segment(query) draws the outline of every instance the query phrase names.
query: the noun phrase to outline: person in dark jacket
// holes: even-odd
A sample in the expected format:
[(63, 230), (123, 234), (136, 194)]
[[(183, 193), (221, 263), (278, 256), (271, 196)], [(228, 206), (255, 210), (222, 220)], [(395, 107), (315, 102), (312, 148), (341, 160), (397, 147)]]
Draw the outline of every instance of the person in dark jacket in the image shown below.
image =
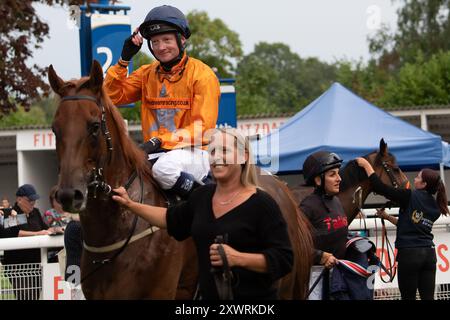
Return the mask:
[[(39, 299), (40, 289), (41, 286), (39, 282), (38, 276), (32, 276), (31, 278), (23, 277), (23, 275), (35, 273), (34, 268), (31, 264), (40, 263), (41, 261), (40, 249), (25, 249), (23, 250), (11, 250), (5, 251), (3, 264), (5, 265), (5, 272), (13, 275), (10, 279), (15, 291), (16, 298), (19, 300), (35, 300)], [(2, 237), (20, 237), (40, 235), (48, 235), (53, 233), (54, 229), (50, 228), (46, 225), (38, 208), (35, 207), (35, 202), (40, 197), (37, 193), (33, 185), (25, 184), (18, 188), (16, 195), (16, 202), (13, 207), (17, 214), (17, 225), (3, 230)], [(23, 221), (18, 217), (24, 217)], [(22, 275), (17, 277), (18, 272)]]
[[(170, 235), (180, 241), (192, 236), (197, 249), (198, 256), (200, 296), (206, 300), (229, 299), (221, 295), (213, 270), (224, 267), (228, 264), (233, 274), (232, 292), (234, 300), (263, 299), (278, 299), (276, 281), (291, 271), (293, 263), (293, 254), (285, 220), (278, 205), (270, 195), (257, 187), (257, 177), (251, 154), (249, 143), (236, 129), (227, 128), (218, 130), (212, 137), (209, 147), (211, 171), (217, 183), (202, 186), (195, 190), (187, 200), (167, 209), (138, 203), (131, 200), (123, 187), (114, 190), (117, 194), (113, 199), (154, 225), (166, 229)], [(216, 242), (217, 236), (223, 236), (224, 242), (221, 248)]]
[(405, 189), (396, 189), (384, 184), (374, 173), (372, 166), (363, 158), (357, 158), (357, 162), (367, 173), (374, 191), (397, 203), (399, 207), (399, 218), (385, 216), (390, 221), (397, 225), (397, 235), (395, 245), (398, 251), (397, 255), (398, 269), (398, 282), (402, 300), (415, 300), (417, 288), (422, 300), (434, 300), (436, 265), (436, 255), (432, 231), (433, 224), (441, 214), (445, 215), (449, 214), (445, 187), (438, 173), (430, 169), (423, 169), (414, 179), (415, 190)]
[[(314, 264), (323, 266), (328, 269), (332, 269), (338, 263), (338, 259), (344, 258), (345, 254), (348, 229), (347, 217), (340, 201), (336, 196), (339, 192), (339, 187), (341, 180), (339, 171), (342, 161), (337, 154), (326, 151), (318, 151), (308, 156), (303, 165), (303, 172), (306, 186), (314, 186), (314, 192), (303, 200), (300, 205), (300, 209), (307, 217), (311, 223), (313, 228), (314, 240), (315, 247), (314, 254)], [(322, 292), (322, 298), (327, 299), (329, 289), (328, 284), (328, 272), (324, 277)]]

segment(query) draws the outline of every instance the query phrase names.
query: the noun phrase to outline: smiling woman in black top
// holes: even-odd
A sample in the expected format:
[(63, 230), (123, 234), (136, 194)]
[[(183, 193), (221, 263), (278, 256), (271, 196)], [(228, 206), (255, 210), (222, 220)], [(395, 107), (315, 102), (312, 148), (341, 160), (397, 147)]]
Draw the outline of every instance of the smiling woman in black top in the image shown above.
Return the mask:
[(429, 169), (422, 169), (414, 180), (415, 190), (405, 189), (398, 189), (385, 185), (374, 173), (372, 166), (363, 158), (357, 158), (356, 160), (360, 166), (364, 168), (369, 178), (374, 191), (399, 204), (400, 208), (398, 220), (385, 216), (390, 221), (397, 225), (397, 235), (395, 244), (398, 251), (397, 255), (398, 269), (398, 281), (401, 294), (403, 300), (415, 300), (417, 288), (422, 300), (430, 300), (434, 298), (436, 263), (436, 254), (433, 241), (432, 226), (441, 214), (449, 214), (445, 187), (436, 171)]
[(222, 267), (224, 263), (218, 251), (218, 244), (213, 243), (217, 236), (222, 236), (227, 241), (223, 246), (227, 261), (233, 272), (234, 280), (232, 291), (235, 299), (276, 299), (278, 294), (274, 282), (291, 271), (293, 262), (293, 255), (285, 221), (277, 204), (267, 193), (257, 188), (256, 174), (251, 155), (249, 144), (236, 129), (221, 129), (212, 136), (209, 148), (211, 171), (217, 184), (203, 186), (195, 190), (188, 200), (168, 209), (141, 204), (131, 201), (123, 187), (115, 190), (119, 195), (112, 198), (154, 225), (167, 229), (169, 234), (180, 241), (192, 236), (197, 249), (199, 268), (199, 286), (202, 299), (219, 299), (213, 275), (210, 271), (212, 267)]

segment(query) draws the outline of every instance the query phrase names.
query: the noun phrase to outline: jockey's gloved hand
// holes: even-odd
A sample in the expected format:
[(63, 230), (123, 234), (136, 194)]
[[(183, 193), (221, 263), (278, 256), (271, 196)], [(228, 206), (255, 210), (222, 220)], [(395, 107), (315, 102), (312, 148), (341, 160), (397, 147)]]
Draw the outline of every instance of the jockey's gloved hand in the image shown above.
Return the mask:
[(121, 54), (121, 59), (125, 61), (130, 61), (135, 54), (138, 53), (142, 46), (142, 43), (138, 46), (133, 43), (131, 39), (135, 36), (134, 32), (132, 35), (125, 40), (123, 46)]
[(152, 137), (151, 139), (146, 142), (139, 145), (139, 147), (143, 150), (148, 154), (151, 154), (159, 150), (161, 146), (162, 143), (160, 139), (156, 137)]

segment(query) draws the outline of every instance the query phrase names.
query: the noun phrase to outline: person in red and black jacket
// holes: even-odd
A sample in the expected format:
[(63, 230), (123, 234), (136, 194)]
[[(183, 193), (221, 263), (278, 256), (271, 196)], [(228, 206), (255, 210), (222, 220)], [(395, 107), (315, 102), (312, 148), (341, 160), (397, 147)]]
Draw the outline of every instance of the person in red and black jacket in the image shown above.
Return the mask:
[[(339, 192), (339, 187), (341, 179), (339, 175), (339, 171), (342, 161), (337, 154), (326, 151), (319, 151), (308, 156), (303, 165), (303, 172), (305, 179), (305, 185), (310, 186), (314, 186), (314, 192), (303, 200), (300, 205), (300, 209), (308, 218), (312, 225), (315, 248), (314, 264), (323, 266), (328, 269), (332, 268), (338, 263), (338, 259), (344, 258), (345, 254), (348, 229), (347, 217), (340, 201), (336, 196)], [(326, 281), (324, 281), (323, 293), (322, 297), (326, 298), (327, 292)]]
[(396, 189), (383, 183), (376, 175), (370, 163), (363, 158), (357, 158), (358, 165), (365, 169), (375, 192), (399, 204), (399, 218), (392, 217), (384, 213), (383, 217), (397, 225), (397, 233), (395, 245), (398, 251), (397, 255), (398, 269), (398, 282), (401, 295), (403, 300), (415, 300), (417, 288), (422, 300), (434, 300), (436, 265), (436, 255), (432, 231), (433, 223), (442, 215), (448, 215), (447, 197), (445, 187), (438, 173), (430, 169), (422, 169), (414, 179), (415, 190), (407, 189)]

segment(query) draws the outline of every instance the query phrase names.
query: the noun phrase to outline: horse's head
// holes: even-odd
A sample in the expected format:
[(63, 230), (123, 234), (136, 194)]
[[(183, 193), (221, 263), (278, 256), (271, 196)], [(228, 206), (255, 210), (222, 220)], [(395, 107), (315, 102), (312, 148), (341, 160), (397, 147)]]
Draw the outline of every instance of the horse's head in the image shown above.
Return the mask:
[(94, 60), (89, 77), (79, 79), (66, 82), (61, 79), (50, 64), (48, 75), (50, 84), (55, 93), (61, 97), (52, 125), (52, 129), (56, 137), (56, 150), (59, 163), (59, 189), (57, 193), (57, 199), (63, 206), (64, 210), (75, 212), (83, 210), (86, 204), (88, 185), (89, 180), (95, 169), (101, 168), (106, 159), (110, 145), (110, 139), (108, 130), (106, 126), (104, 106), (102, 104), (104, 99), (102, 94), (103, 72), (98, 62)]
[[(340, 172), (342, 179), (340, 189), (339, 197), (343, 205), (348, 218), (349, 223), (353, 220), (357, 213), (359, 213), (364, 202), (371, 191), (370, 184), (364, 169), (358, 166), (357, 161), (350, 161)], [(383, 183), (398, 188), (409, 188), (409, 181), (397, 164), (395, 156), (389, 153), (387, 144), (381, 138), (379, 150), (375, 151), (364, 156), (373, 167), (376, 175), (380, 178)]]
[(390, 185), (396, 188), (408, 188), (410, 187), (408, 179), (398, 166), (395, 156), (389, 153), (387, 143), (385, 143), (384, 139), (381, 139), (380, 142), (379, 150), (371, 153), (366, 156), (366, 158), (371, 164), (374, 170), (376, 175), (380, 178), (383, 183)]

